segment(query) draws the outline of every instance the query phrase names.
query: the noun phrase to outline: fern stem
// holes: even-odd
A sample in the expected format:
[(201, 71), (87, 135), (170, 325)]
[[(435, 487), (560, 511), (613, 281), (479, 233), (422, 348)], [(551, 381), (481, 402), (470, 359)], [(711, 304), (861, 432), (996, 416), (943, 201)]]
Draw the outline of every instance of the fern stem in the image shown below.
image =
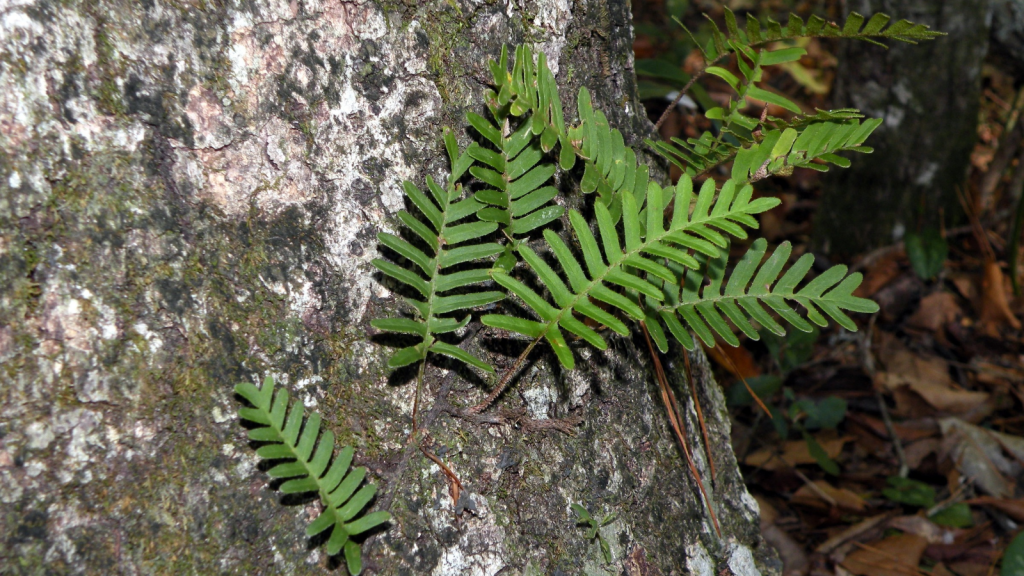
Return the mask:
[(513, 377), (517, 374), (524, 364), (528, 356), (536, 345), (545, 336), (542, 334), (534, 339), (520, 355), (513, 364), (502, 376), (490, 394), (481, 402), (468, 410), (470, 414), (478, 414), (489, 407), (503, 392), (507, 387)]
[(424, 359), (421, 361), (419, 366), (412, 415), (412, 429), (411, 436), (416, 434), (418, 429), (417, 420), (418, 405), (425, 373), (426, 359), (427, 352), (424, 350)]

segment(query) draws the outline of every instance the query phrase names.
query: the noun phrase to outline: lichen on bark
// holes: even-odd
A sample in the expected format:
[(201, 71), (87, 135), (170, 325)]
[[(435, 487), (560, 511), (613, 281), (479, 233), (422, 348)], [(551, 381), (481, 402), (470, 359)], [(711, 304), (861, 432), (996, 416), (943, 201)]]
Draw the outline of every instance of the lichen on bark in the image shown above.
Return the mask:
[[(383, 368), (387, 350), (371, 337), (368, 321), (401, 306), (372, 272), (376, 232), (396, 229), (402, 182), (445, 173), (440, 129), (454, 126), (465, 145), (464, 112), (478, 110), (491, 59), (504, 43), (530, 42), (548, 54), (568, 103), (582, 84), (634, 144), (650, 130), (635, 96), (628, 6), (618, 1), (519, 0), (421, 3), (323, 0), (202, 1), (22, 0), (0, 12), (0, 454), (0, 565), (16, 574), (317, 573), (334, 566), (302, 536), (316, 503), (281, 506), (237, 423), (234, 383), (274, 375), (308, 406), (321, 412), (341, 443), (356, 446), (396, 521), (364, 544), (367, 571), (381, 574), (610, 573), (708, 573), (724, 565), (738, 574), (770, 573), (775, 565), (757, 533), (756, 506), (745, 491), (728, 444), (728, 419), (702, 354), (691, 355), (708, 417), (719, 475), (712, 487), (725, 538), (716, 539), (657, 402), (650, 367), (634, 340), (619, 341), (608, 353), (579, 352), (593, 368), (563, 373), (541, 354), (503, 401), (508, 408), (527, 407), (533, 418), (584, 417), (576, 437), (465, 423), (438, 411), (429, 430), (433, 448), (464, 481), (471, 509), (457, 516), (437, 465), (404, 449), (411, 416), (411, 388)], [(611, 566), (575, 525), (569, 502), (619, 514), (602, 532), (614, 552)], [(426, 405), (446, 389), (445, 401), (465, 406), (483, 395), (448, 371), (430, 367)], [(484, 332), (471, 345), (494, 355)], [(681, 386), (681, 367), (670, 363), (673, 379)]]

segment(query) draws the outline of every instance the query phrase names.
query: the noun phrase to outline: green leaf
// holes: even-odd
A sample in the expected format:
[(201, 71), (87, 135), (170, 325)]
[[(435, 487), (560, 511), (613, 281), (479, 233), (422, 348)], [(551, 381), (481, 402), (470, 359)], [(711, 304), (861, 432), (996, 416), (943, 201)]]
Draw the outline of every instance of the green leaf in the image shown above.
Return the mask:
[(929, 485), (922, 482), (897, 476), (890, 476), (887, 480), (889, 487), (882, 490), (882, 494), (887, 498), (893, 501), (923, 508), (929, 508), (935, 505), (935, 489)]
[(945, 508), (934, 514), (929, 517), (931, 521), (939, 525), (957, 528), (967, 528), (973, 526), (974, 520), (969, 505), (965, 503), (961, 502)]
[(458, 347), (442, 342), (435, 342), (430, 349), (433, 352), (445, 355), (456, 359), (476, 367), (488, 373), (494, 373), (493, 367)]
[(537, 338), (542, 334), (547, 325), (534, 321), (503, 315), (490, 314), (481, 317), (481, 323), (490, 327), (506, 330), (524, 335), (530, 338)]
[(763, 66), (775, 65), (799, 60), (806, 52), (805, 48), (797, 47), (792, 47), (773, 51), (765, 51), (761, 53), (761, 59), (760, 64)]
[(803, 432), (804, 439), (807, 444), (810, 454), (818, 464), (820, 468), (829, 474), (837, 477), (840, 471), (837, 463), (831, 459), (823, 447), (819, 444), (815, 438), (806, 432)]
[(572, 510), (573, 510), (582, 521), (591, 520), (592, 518), (590, 514), (582, 505), (574, 503), (570, 504)]
[[(259, 391), (252, 385), (241, 384), (236, 387), (244, 397), (254, 403), (255, 408), (244, 408), (260, 413), (256, 420), (264, 425), (249, 432), (269, 431), (255, 436), (271, 443), (260, 447), (256, 454), (263, 459), (289, 460), (270, 469), (267, 474), (273, 478), (292, 478), (281, 484), (279, 490), (283, 493), (315, 492), (319, 495), (325, 510), (304, 529), (308, 537), (332, 530), (325, 549), (329, 555), (337, 554), (344, 547), (350, 570), (354, 575), (361, 569), (359, 545), (349, 539), (349, 535), (362, 533), (389, 520), (391, 515), (385, 511), (375, 512), (356, 518), (376, 491), (374, 484), (367, 484), (342, 508), (337, 507), (362, 483), (365, 476), (365, 468), (358, 468), (341, 481), (351, 461), (354, 450), (350, 447), (344, 447), (335, 455), (329, 470), (323, 474), (334, 451), (334, 434), (328, 429), (320, 437), (321, 417), (314, 411), (305, 420), (305, 425), (299, 434), (305, 415), (301, 402), (289, 403), (287, 391), (282, 388), (274, 395), (274, 382), (268, 377)], [(273, 408), (268, 400), (273, 395)], [(287, 422), (283, 415), (288, 412)], [(351, 520), (347, 525), (340, 522)]]
[(1021, 531), (1012, 539), (1004, 551), (1002, 559), (1001, 576), (1019, 576), (1024, 573), (1024, 531)]
[(800, 107), (788, 99), (780, 95), (768, 91), (755, 86), (749, 86), (746, 93), (747, 97), (774, 104), (796, 114), (800, 114), (802, 110)]
[(907, 232), (904, 242), (908, 258), (915, 273), (922, 279), (931, 279), (941, 272), (948, 254), (948, 245), (946, 240), (937, 229), (928, 228), (919, 233)]
[(403, 348), (392, 355), (388, 362), (388, 368), (399, 368), (417, 362), (423, 358), (422, 353), (418, 346), (410, 346), (412, 347)]
[[(746, 383), (762, 401), (766, 401), (780, 389), (782, 385), (782, 379), (774, 375), (762, 375), (755, 377), (747, 378)], [(754, 402), (754, 398), (750, 394), (742, 381), (733, 384), (729, 389), (727, 395), (727, 400), (728, 404), (733, 406), (744, 405), (748, 405)]]
[(804, 422), (804, 426), (809, 429), (817, 429), (821, 428), (834, 429), (845, 417), (847, 409), (847, 402), (843, 399), (833, 396), (829, 396), (816, 403), (810, 400), (802, 400), (794, 405), (807, 414), (807, 418)]

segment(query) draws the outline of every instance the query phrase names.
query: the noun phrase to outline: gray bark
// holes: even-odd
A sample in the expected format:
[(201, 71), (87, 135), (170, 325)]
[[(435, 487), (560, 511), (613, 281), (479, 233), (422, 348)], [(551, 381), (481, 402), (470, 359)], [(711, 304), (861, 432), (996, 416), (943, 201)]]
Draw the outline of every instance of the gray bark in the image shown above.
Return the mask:
[[(388, 350), (370, 338), (369, 319), (394, 313), (402, 305), (379, 283), (369, 262), (377, 255), (375, 233), (398, 227), (402, 180), (445, 174), (441, 128), (452, 125), (466, 145), (465, 110), (480, 111), (488, 60), (506, 43), (530, 42), (548, 54), (568, 103), (582, 84), (634, 144), (651, 129), (637, 100), (632, 69), (630, 15), (625, 1), (516, 0), (435, 2), (278, 0), (229, 1), (5, 1), (0, 14), (0, 574), (313, 574), (338, 565), (302, 535), (317, 503), (280, 504), (237, 421), (234, 383), (274, 375), (309, 407), (320, 411), (343, 444), (351, 444), (381, 490), (373, 506), (390, 508), (395, 521), (363, 544), (367, 574), (716, 574), (725, 566), (738, 576), (777, 573), (778, 563), (759, 537), (757, 505), (745, 490), (732, 453), (725, 405), (702, 353), (691, 355), (719, 472), (710, 488), (725, 537), (718, 539), (667, 425), (647, 355), (639, 340), (619, 340), (606, 354), (579, 349), (582, 369), (565, 373), (540, 354), (501, 404), (539, 419), (581, 415), (577, 436), (473, 424), (447, 416), (440, 407), (478, 402), (485, 390), (430, 366), (423, 401), (434, 449), (461, 478), (476, 510), (457, 517), (438, 466), (407, 447), (414, 387), (383, 367)], [(610, 544), (614, 562), (604, 565), (597, 542), (586, 541), (569, 508), (571, 501), (618, 518), (601, 531)], [(666, 364), (683, 400), (681, 355)], [(470, 344), (497, 361), (484, 330)], [(684, 407), (690, 432), (698, 429), (690, 402)], [(695, 437), (697, 463), (707, 475), (707, 465)]]
[(964, 184), (976, 135), (982, 62), (987, 50), (991, 8), (988, 1), (968, 0), (859, 0), (847, 2), (848, 10), (868, 15), (878, 12), (926, 24), (949, 35), (918, 45), (892, 44), (888, 50), (864, 43), (848, 42), (842, 44), (834, 105), (858, 108), (870, 117), (883, 117), (885, 121), (867, 142), (876, 152), (868, 159), (855, 158), (851, 169), (835, 171), (827, 178), (815, 228), (819, 243), (828, 252), (850, 255), (900, 239), (905, 231), (938, 226), (943, 214), (950, 216), (959, 212), (955, 189)]

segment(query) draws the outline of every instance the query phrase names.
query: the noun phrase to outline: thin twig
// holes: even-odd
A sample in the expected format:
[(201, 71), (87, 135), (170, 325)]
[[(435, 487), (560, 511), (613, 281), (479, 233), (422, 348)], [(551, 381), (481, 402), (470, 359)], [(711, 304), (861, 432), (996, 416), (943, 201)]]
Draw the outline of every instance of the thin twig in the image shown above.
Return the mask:
[(696, 482), (701, 493), (718, 536), (722, 535), (718, 521), (713, 509), (711, 501), (694, 462), (689, 446), (686, 441), (686, 436), (683, 431), (684, 425), (676, 409), (676, 400), (668, 384), (667, 379), (659, 358), (655, 353), (645, 322), (641, 321), (640, 324), (642, 328), (648, 348), (651, 352), (656, 374), (659, 382), (662, 399), (669, 417), (670, 422), (677, 439), (680, 443), (692, 475)]
[(492, 391), (482, 402), (468, 409), (468, 412), (472, 414), (478, 414), (487, 408), (498, 398), (508, 385), (512, 378), (522, 367), (530, 353), (542, 337), (536, 337), (520, 355), (509, 369), (505, 372)]
[[(880, 390), (876, 388), (874, 392), (888, 434), (893, 444), (899, 464), (899, 470), (898, 474), (902, 479), (909, 476), (909, 467), (901, 440), (896, 432), (884, 398)], [(862, 337), (863, 365), (869, 376), (874, 380), (876, 370), (872, 348), (872, 336), (877, 316), (872, 316), (866, 331)]]
[(666, 109), (658, 120), (654, 125), (654, 129), (658, 130), (665, 121), (670, 113), (678, 104), (686, 93), (698, 79), (704, 75), (707, 69), (729, 54), (728, 51), (708, 63), (700, 70), (695, 73), (679, 92), (677, 96), (670, 106)]

